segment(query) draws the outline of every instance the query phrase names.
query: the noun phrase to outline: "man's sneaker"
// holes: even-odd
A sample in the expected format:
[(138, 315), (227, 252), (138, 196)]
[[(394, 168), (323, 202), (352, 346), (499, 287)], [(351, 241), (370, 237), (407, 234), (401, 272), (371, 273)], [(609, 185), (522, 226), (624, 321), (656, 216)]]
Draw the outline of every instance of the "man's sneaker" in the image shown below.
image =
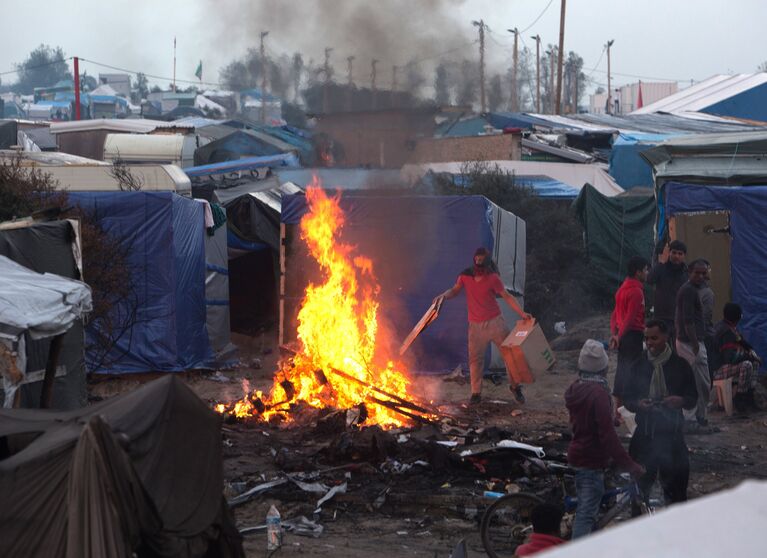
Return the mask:
[(515, 399), (518, 403), (523, 404), (527, 401), (522, 390), (522, 385), (517, 385), (515, 386), (510, 386), (510, 390), (514, 396)]
[(471, 395), (469, 402), (470, 405), (475, 405), (480, 403), (481, 401), (481, 395), (477, 393), (475, 393)]

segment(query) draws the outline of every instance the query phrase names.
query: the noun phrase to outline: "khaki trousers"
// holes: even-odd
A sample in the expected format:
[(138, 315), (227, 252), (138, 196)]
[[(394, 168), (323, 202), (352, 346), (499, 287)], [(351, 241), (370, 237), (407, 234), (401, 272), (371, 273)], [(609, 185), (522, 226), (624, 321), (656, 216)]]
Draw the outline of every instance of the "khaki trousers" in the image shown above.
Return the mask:
[[(485, 322), (475, 323), (469, 322), (468, 333), (468, 354), (472, 395), (481, 393), (484, 368), (484, 362), (486, 350), (491, 342), (499, 349), (510, 332), (501, 315)], [(506, 365), (510, 383), (512, 387), (516, 385)]]

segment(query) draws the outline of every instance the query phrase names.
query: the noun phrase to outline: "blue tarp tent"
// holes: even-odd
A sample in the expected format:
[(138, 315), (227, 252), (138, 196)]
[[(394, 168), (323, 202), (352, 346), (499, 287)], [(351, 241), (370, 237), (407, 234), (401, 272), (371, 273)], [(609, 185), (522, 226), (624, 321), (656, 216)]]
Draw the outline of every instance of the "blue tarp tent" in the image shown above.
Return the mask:
[[(340, 204), (346, 218), (341, 240), (357, 247), (358, 253), (372, 258), (376, 276), (381, 286), (380, 311), (385, 323), (391, 324), (397, 345), (405, 337), (429, 307), (434, 297), (454, 284), (460, 272), (471, 264), (475, 249), (483, 245), (491, 250), (507, 290), (519, 296), (523, 295), (525, 276), (525, 222), (481, 196), (409, 196), (344, 192)], [(443, 306), (439, 319), (428, 327), (417, 339), (410, 351), (412, 369), (424, 372), (447, 372), (461, 364), (467, 371), (467, 316), (465, 296), (461, 294)], [(303, 194), (283, 197), (282, 210), (282, 223), (295, 226), (308, 209)], [(286, 292), (286, 306), (297, 306), (305, 285), (289, 275), (293, 271), (302, 269), (302, 263), (286, 261), (286, 282), (299, 285), (294, 293)], [(517, 316), (501, 301), (507, 323), (513, 325)], [(485, 361), (495, 367), (503, 366), (495, 351), (492, 358)], [(286, 323), (285, 328), (294, 328), (295, 324)], [(289, 245), (286, 250), (290, 259), (291, 249)], [(285, 319), (288, 323), (292, 317), (286, 314)]]
[(201, 367), (212, 358), (206, 327), (205, 278), (206, 273), (203, 204), (168, 192), (70, 192), (68, 200), (94, 215), (98, 224), (108, 233), (124, 239), (133, 276), (135, 291), (130, 300), (119, 305), (117, 313), (135, 312), (134, 326), (117, 340), (110, 354), (103, 363), (95, 362), (92, 354), (85, 355), (90, 372), (109, 373), (130, 373), (150, 371), (172, 372)]
[(673, 135), (668, 134), (633, 133), (629, 134), (621, 133), (612, 145), (609, 161), (609, 173), (622, 188), (629, 189), (637, 186), (644, 187), (650, 187), (654, 185), (652, 168), (645, 159), (641, 158), (640, 153), (655, 146)]
[(760, 355), (767, 356), (767, 262), (767, 186), (730, 187), (702, 186), (668, 181), (665, 186), (666, 214), (670, 216), (680, 213), (724, 210), (730, 212), (731, 261), (730, 265), (732, 300), (743, 307), (743, 318), (739, 327)]

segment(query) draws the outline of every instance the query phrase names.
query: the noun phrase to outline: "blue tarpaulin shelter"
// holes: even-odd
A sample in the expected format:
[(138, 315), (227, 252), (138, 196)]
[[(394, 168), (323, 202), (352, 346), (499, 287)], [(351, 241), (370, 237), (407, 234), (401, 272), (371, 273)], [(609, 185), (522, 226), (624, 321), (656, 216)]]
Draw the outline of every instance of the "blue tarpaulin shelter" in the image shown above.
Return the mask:
[(613, 143), (609, 160), (609, 173), (622, 188), (627, 189), (635, 187), (651, 187), (653, 183), (653, 177), (652, 168), (640, 154), (674, 135), (670, 134), (631, 133), (631, 134), (621, 133)]
[[(344, 193), (339, 202), (347, 220), (340, 240), (358, 247), (356, 252), (373, 260), (375, 274), (380, 285), (380, 310), (385, 322), (392, 325), (396, 340), (402, 341), (428, 308), (436, 295), (453, 285), (461, 271), (471, 265), (473, 254), (477, 247), (484, 246), (491, 250), (506, 289), (520, 297), (524, 293), (525, 270), (525, 224), (523, 220), (497, 206), (483, 196), (413, 196), (361, 193)], [(462, 294), (444, 304), (439, 318), (419, 336), (408, 354), (413, 358), (412, 369), (424, 372), (443, 372), (452, 370), (460, 363), (467, 371), (467, 314), (465, 296)], [(298, 224), (307, 210), (306, 199), (302, 194), (283, 197), (281, 222), (288, 226)], [(286, 283), (296, 285), (295, 292), (286, 292), (286, 306), (295, 306), (303, 293), (304, 282), (290, 275), (304, 268), (304, 264), (289, 261), (293, 250), (287, 246)], [(508, 324), (512, 326), (517, 317), (504, 302), (499, 302)], [(492, 367), (502, 366), (499, 355), (493, 354)], [(291, 329), (291, 316), (286, 312), (286, 327)]]
[[(206, 273), (203, 204), (168, 192), (70, 192), (69, 201), (95, 216), (96, 221), (107, 233), (124, 240), (133, 277), (134, 293), (116, 308), (117, 315), (135, 312), (133, 327), (119, 336), (105, 362), (95, 362), (92, 354), (85, 355), (90, 372), (109, 373), (130, 373), (150, 371), (172, 372), (201, 367), (213, 357), (206, 328), (205, 277)], [(115, 322), (126, 323), (120, 317)]]
[(665, 186), (665, 209), (667, 217), (680, 213), (711, 211), (730, 211), (731, 263), (730, 267), (732, 300), (743, 307), (743, 318), (739, 326), (748, 340), (764, 358), (767, 354), (767, 260), (767, 186), (728, 187), (704, 186), (668, 181)]

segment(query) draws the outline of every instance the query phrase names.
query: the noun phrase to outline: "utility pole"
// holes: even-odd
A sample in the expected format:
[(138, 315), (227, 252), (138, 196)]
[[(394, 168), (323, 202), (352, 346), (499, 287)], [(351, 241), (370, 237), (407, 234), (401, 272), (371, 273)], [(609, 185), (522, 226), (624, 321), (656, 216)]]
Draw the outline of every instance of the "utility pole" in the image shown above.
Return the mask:
[(573, 75), (572, 80), (573, 78), (573, 85), (574, 89), (573, 96), (573, 113), (578, 115), (578, 82), (579, 70), (577, 64), (575, 64), (572, 69)]
[(511, 102), (511, 112), (518, 112), (518, 88), (517, 84), (518, 76), (518, 44), (519, 32), (516, 27), (513, 29), (508, 29), (509, 32), (514, 34), (513, 66), (512, 67)]
[(611, 76), (611, 58), (610, 53), (614, 40), (609, 40), (606, 45), (607, 53), (608, 72), (607, 75), (607, 103), (606, 114), (612, 114), (612, 105)]
[(484, 59), (485, 55), (485, 25), (483, 20), (473, 21), (472, 24), (479, 27), (480, 69), (480, 89), (481, 113), (486, 113), (485, 75), (485, 63)]
[(266, 124), (266, 96), (267, 76), (265, 44), (264, 39), (270, 33), (267, 31), (262, 31), (260, 34), (260, 53), (262, 77), (261, 88), (261, 120), (262, 124)]
[(551, 114), (555, 114), (556, 110), (554, 106), (555, 98), (555, 65), (556, 47), (552, 47), (547, 53), (549, 57), (550, 64), (550, 68), (549, 101), (550, 106)]
[(564, 51), (565, 16), (566, 8), (566, 0), (561, 0), (560, 28), (559, 37), (558, 62), (557, 75), (556, 103), (555, 114), (561, 114), (562, 88), (563, 59)]
[(174, 35), (173, 56), (173, 77), (172, 88), (174, 93), (176, 93), (177, 89), (176, 88), (176, 38)]
[(324, 74), (323, 95), (323, 113), (329, 113), (328, 100), (328, 92), (330, 73), (330, 67), (329, 62), (330, 54), (334, 49), (327, 47), (329, 48), (325, 48)]
[(392, 67), (392, 86), (390, 96), (390, 104), (393, 109), (396, 105), (396, 94), (398, 87), (397, 76), (398, 70), (398, 66), (394, 65)]
[(353, 79), (353, 74), (352, 69), (355, 56), (348, 56), (347, 61), (347, 111), (352, 111), (352, 101)]
[(74, 77), (75, 99), (75, 120), (81, 120), (80, 94), (80, 85), (79, 64), (79, 60), (78, 56), (73, 58), (74, 70)]
[(371, 83), (372, 105), (372, 109), (374, 110), (376, 109), (377, 101), (376, 76), (376, 66), (379, 61), (376, 59), (371, 60)]
[(536, 104), (536, 112), (541, 114), (541, 90), (540, 67), (540, 49), (541, 39), (539, 35), (532, 37), (536, 42), (536, 83), (537, 87)]

